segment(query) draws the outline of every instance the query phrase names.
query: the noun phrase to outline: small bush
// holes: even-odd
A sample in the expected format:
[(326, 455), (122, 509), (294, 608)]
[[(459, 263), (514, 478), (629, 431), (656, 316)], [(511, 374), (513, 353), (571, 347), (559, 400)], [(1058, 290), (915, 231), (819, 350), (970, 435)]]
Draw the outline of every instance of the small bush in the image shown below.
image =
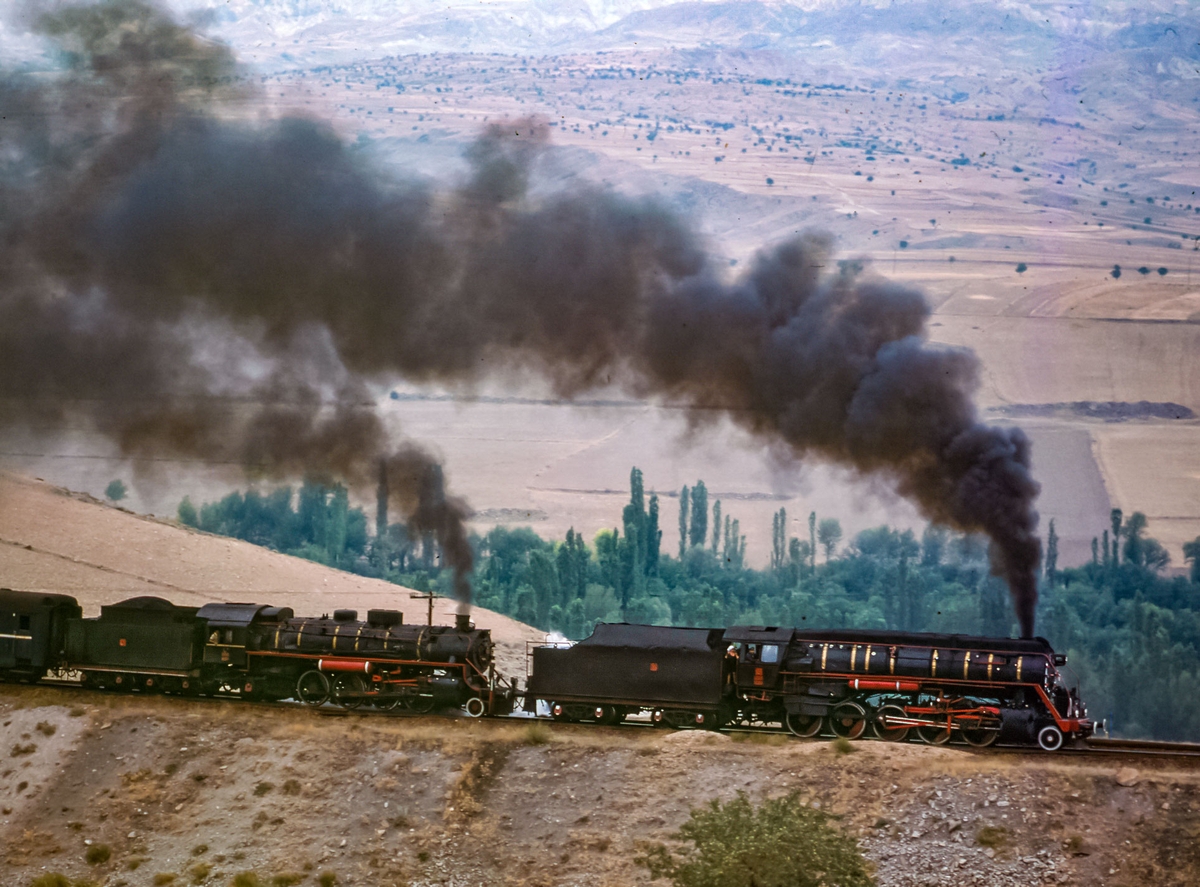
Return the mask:
[(72, 707), (68, 713), (70, 717), (80, 717), (86, 714), (86, 710), (81, 707)]
[(15, 744), (12, 748), (10, 754), (11, 757), (18, 757), (32, 754), (36, 751), (37, 747), (35, 743), (30, 742), (25, 744)]
[(283, 794), (291, 796), (299, 795), (301, 791), (301, 783), (296, 778), (291, 778), (286, 780), (281, 787)]
[(694, 845), (676, 856), (660, 843), (634, 861), (648, 868), (652, 878), (667, 877), (678, 887), (751, 887), (764, 884), (776, 887), (816, 887), (832, 883), (844, 887), (872, 887), (874, 882), (856, 841), (831, 825), (829, 814), (801, 805), (797, 796), (765, 801), (756, 809), (742, 792), (723, 806), (719, 800), (691, 812), (690, 818), (672, 838)]
[(1027, 269), (1026, 263), (1022, 262), (1016, 266), (1016, 273), (1020, 274), (1024, 273)]
[(31, 887), (71, 887), (71, 883), (69, 879), (60, 873), (55, 872), (53, 873), (46, 873), (34, 879), (31, 883)]
[(109, 861), (112, 855), (112, 850), (110, 846), (106, 844), (100, 843), (89, 846), (84, 857), (90, 865), (96, 865), (105, 863)]
[(263, 887), (263, 884), (255, 873), (247, 871), (235, 875), (231, 882), (231, 887)]
[(39, 732), (48, 737), (53, 736), (57, 729), (56, 725), (50, 723), (45, 721), (42, 721), (37, 724), (35, 729)]
[(550, 742), (552, 734), (547, 725), (539, 721), (536, 721), (526, 726), (523, 732), (523, 740), (527, 745), (536, 746), (544, 745)]
[(304, 880), (304, 875), (299, 873), (289, 872), (275, 874), (271, 880), (272, 887), (292, 887)]
[(734, 742), (773, 746), (781, 746), (789, 743), (788, 736), (781, 733), (752, 731), (754, 732), (740, 732), (731, 734), (730, 738)]
[(319, 887), (336, 887), (337, 883), (337, 878), (336, 874), (330, 871), (325, 871), (320, 874), (318, 878)]
[(831, 743), (831, 747), (836, 754), (843, 755), (852, 753), (858, 750), (853, 743), (845, 737), (837, 737)]
[(163, 887), (174, 883), (177, 877), (176, 873), (160, 872), (154, 875), (153, 880), (154, 887)]
[(190, 876), (194, 885), (199, 885), (203, 883), (207, 880), (213, 869), (212, 865), (206, 862), (199, 862), (192, 865), (188, 870)]
[(135, 856), (128, 859), (126, 865), (126, 871), (136, 871), (143, 863), (147, 861), (145, 857)]
[(274, 789), (274, 784), (269, 782), (264, 781), (257, 784), (253, 791), (253, 795), (260, 797), (265, 795)]
[(202, 843), (192, 848), (191, 855), (196, 856), (200, 856), (208, 852), (210, 846)]
[(981, 846), (988, 847), (998, 850), (1003, 848), (1007, 842), (1008, 836), (1007, 830), (1003, 827), (987, 826), (983, 826), (976, 835), (976, 843)]

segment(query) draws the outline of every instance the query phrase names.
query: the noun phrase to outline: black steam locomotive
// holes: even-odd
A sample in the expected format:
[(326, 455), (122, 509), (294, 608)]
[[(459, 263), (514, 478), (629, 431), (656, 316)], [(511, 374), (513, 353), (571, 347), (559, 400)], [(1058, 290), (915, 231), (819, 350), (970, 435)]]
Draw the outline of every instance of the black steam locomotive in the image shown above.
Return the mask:
[(654, 722), (676, 727), (778, 724), (805, 738), (825, 733), (856, 740), (870, 730), (880, 740), (901, 741), (912, 733), (929, 744), (942, 744), (957, 736), (974, 747), (988, 747), (999, 740), (1057, 750), (1068, 739), (1085, 739), (1096, 729), (1074, 691), (1067, 688), (1057, 667), (1067, 663), (1044, 639), (1017, 640), (949, 635), (849, 630), (808, 631), (771, 627), (736, 627), (725, 630), (599, 624), (590, 637), (570, 647), (547, 645), (534, 648), (525, 701), (526, 710), (535, 711), (538, 699), (547, 702), (555, 719), (615, 723), (635, 713), (649, 713)]
[[(1067, 663), (1044, 639), (1017, 640), (949, 635), (842, 630), (813, 632), (771, 627), (704, 629), (601, 623), (590, 637), (572, 646), (549, 644), (532, 648), (523, 703), (531, 713), (544, 701), (555, 719), (613, 724), (641, 712), (662, 726), (717, 728), (736, 725), (777, 725), (805, 738), (825, 733), (856, 740), (870, 731), (881, 740), (900, 741), (912, 734), (933, 745), (958, 737), (979, 748), (1001, 741), (1058, 750), (1066, 740), (1086, 739), (1096, 728), (1057, 668)], [(336, 610), (331, 618), (296, 618), (291, 609), (237, 602), (185, 608), (155, 597), (141, 597), (102, 607), (100, 617), (84, 618), (74, 597), (0, 590), (0, 680), (75, 682), (87, 687), (270, 700), (292, 698), (311, 705), (401, 707), (418, 712), (460, 707), (469, 716), (510, 714), (517, 689), (495, 673), (490, 632), (475, 628), (461, 615), (454, 626), (405, 625), (398, 610), (370, 610), (364, 623), (353, 610)]]
[(405, 625), (399, 610), (371, 610), (361, 622), (354, 610), (336, 610), (331, 618), (297, 618), (291, 609), (244, 603), (208, 604), (199, 608), (178, 606), (157, 597), (139, 597), (102, 607), (99, 617), (85, 619), (74, 597), (0, 589), (0, 679), (72, 682), (99, 689), (124, 689), (192, 695), (236, 694), (249, 699), (272, 700), (291, 698), (316, 706), (330, 701), (348, 709), (367, 704), (387, 710), (401, 706), (414, 711), (460, 706), (470, 716), (505, 713), (512, 710), (512, 693), (495, 674), (489, 630), (477, 629), (462, 615), (455, 626)]

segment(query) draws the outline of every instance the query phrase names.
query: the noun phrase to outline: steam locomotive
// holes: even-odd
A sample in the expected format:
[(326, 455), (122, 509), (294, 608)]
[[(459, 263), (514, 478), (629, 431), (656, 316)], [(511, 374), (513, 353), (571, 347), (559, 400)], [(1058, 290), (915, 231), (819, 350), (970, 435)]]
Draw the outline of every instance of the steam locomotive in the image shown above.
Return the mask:
[(525, 699), (526, 710), (535, 711), (537, 700), (544, 700), (557, 720), (615, 723), (635, 713), (648, 713), (656, 724), (718, 728), (730, 725), (777, 724), (804, 738), (825, 734), (860, 739), (870, 729), (879, 740), (902, 741), (912, 733), (927, 743), (941, 745), (956, 735), (971, 746), (986, 747), (998, 742), (1033, 744), (1054, 752), (1068, 740), (1086, 739), (1097, 728), (1057, 668), (1068, 661), (1043, 639), (1016, 640), (952, 635), (851, 630), (805, 631), (774, 627), (735, 627), (723, 630), (600, 623), (590, 637), (570, 647), (547, 645), (534, 648)]
[(30, 593), (0, 589), (0, 680), (77, 682), (85, 687), (199, 695), (235, 694), (248, 699), (271, 700), (293, 698), (313, 706), (330, 702), (349, 709), (368, 704), (387, 710), (402, 707), (419, 712), (459, 706), (470, 716), (511, 712), (514, 694), (495, 673), (490, 631), (476, 628), (462, 615), (454, 626), (406, 625), (399, 610), (371, 610), (361, 622), (354, 610), (335, 610), (331, 618), (297, 618), (291, 609), (248, 603), (215, 603), (197, 607), (178, 606), (157, 597), (139, 597), (102, 607), (99, 617), (83, 618), (78, 601), (66, 595)]
[(717, 728), (739, 725), (778, 726), (804, 738), (828, 734), (855, 740), (867, 734), (892, 742), (915, 736), (935, 746), (956, 737), (978, 748), (996, 743), (1035, 744), (1050, 752), (1097, 729), (1058, 669), (1067, 663), (1044, 639), (1018, 640), (934, 634), (843, 630), (815, 631), (749, 626), (707, 629), (600, 623), (589, 637), (571, 646), (549, 644), (533, 646), (524, 693), (495, 673), (491, 635), (460, 615), (454, 626), (406, 625), (398, 610), (371, 610), (361, 622), (354, 610), (336, 610), (331, 617), (297, 618), (291, 609), (248, 603), (216, 603), (186, 608), (155, 597), (141, 597), (102, 607), (99, 617), (85, 618), (74, 597), (0, 590), (0, 680), (74, 682), (87, 687), (268, 700), (291, 698), (310, 705), (401, 707), (417, 712), (460, 707), (469, 716), (510, 714), (519, 694), (531, 714), (544, 702), (555, 720), (614, 724), (640, 713), (659, 726)]

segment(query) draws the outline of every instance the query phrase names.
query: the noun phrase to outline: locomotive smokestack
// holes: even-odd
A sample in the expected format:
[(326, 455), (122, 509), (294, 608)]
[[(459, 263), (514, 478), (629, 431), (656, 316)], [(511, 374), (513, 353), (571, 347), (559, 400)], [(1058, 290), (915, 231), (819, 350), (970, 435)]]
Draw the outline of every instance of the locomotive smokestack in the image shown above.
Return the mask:
[[(470, 600), (466, 505), (448, 494), (437, 460), (409, 443), (396, 447), (373, 406), (375, 383), (400, 377), (456, 385), (516, 369), (539, 371), (564, 398), (607, 384), (688, 408), (695, 424), (727, 417), (760, 437), (778, 457), (824, 459), (888, 481), (932, 521), (992, 538), (992, 569), (1009, 583), (1023, 634), (1032, 634), (1039, 546), (1028, 440), (1020, 430), (982, 425), (971, 400), (981, 369), (973, 353), (927, 342), (928, 304), (920, 294), (871, 275), (860, 262), (833, 262), (828, 238), (810, 233), (761, 250), (736, 279), (683, 219), (659, 203), (540, 176), (549, 129), (529, 119), (490, 126), (469, 150), (470, 180), (441, 190), (386, 178), (317, 121), (287, 117), (251, 125), (240, 89), (236, 114), (223, 113), (237, 69), (227, 49), (196, 37), (147, 4), (106, 2), (55, 11), (36, 25), (61, 43), (73, 65), (55, 81), (13, 74), (0, 80), (0, 137), (7, 149), (0, 171), (0, 394), (17, 405), (5, 419), (46, 429), (83, 420), (131, 455), (170, 453), (217, 461), (240, 460), (259, 475), (292, 476), (315, 472), (338, 476), (361, 493), (380, 488), (377, 459), (385, 453), (387, 498), (418, 532), (434, 533), (461, 602)], [(230, 420), (229, 398), (252, 410)]]
[(455, 627), (457, 631), (464, 632), (470, 631), (472, 627), (469, 614), (465, 613), (457, 613), (455, 620)]

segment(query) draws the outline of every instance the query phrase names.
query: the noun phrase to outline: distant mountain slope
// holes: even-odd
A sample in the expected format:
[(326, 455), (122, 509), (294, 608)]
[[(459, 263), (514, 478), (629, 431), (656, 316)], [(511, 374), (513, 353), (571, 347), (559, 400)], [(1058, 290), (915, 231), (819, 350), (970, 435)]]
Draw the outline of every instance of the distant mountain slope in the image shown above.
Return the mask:
[(656, 0), (501, 0), (485, 4), (464, 2), (395, 4), (378, 0), (232, 0), (206, 14), (213, 34), (232, 43), (242, 56), (263, 64), (314, 63), (422, 52), (485, 52), (547, 54), (666, 46), (796, 50), (824, 41), (843, 46), (874, 37), (913, 38), (919, 42), (935, 36), (942, 41), (939, 53), (952, 51), (956, 43), (988, 45), (993, 56), (1001, 50), (996, 41), (1015, 41), (1024, 55), (1064, 58), (1080, 45), (1107, 51), (1144, 49), (1170, 60), (1200, 59), (1197, 22), (1187, 3), (1166, 1), (1132, 4), (1117, 0), (1080, 6), (1047, 2), (986, 4), (932, 0), (882, 3), (817, 0), (795, 3), (766, 0), (722, 0), (667, 3)]

